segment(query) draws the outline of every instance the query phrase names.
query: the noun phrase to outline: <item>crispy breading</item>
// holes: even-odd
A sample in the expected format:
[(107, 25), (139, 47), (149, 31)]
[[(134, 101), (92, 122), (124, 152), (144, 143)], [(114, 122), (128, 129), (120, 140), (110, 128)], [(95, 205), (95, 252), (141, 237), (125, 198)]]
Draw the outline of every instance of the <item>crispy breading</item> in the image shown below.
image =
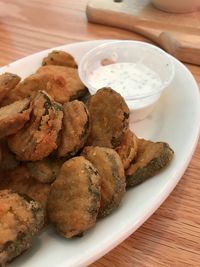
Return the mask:
[(48, 65), (42, 67), (38, 69), (37, 73), (41, 75), (41, 77), (46, 78), (46, 77), (52, 80), (52, 85), (51, 82), (47, 83), (47, 91), (55, 100), (56, 101), (62, 103), (62, 104), (70, 100), (74, 100), (79, 98), (86, 94), (88, 91), (84, 85), (81, 81), (78, 74), (78, 69), (62, 66)]
[(95, 166), (99, 173), (101, 178), (101, 200), (99, 212), (98, 216), (101, 217), (107, 216), (109, 214), (119, 206), (123, 197), (125, 193), (126, 184), (125, 179), (124, 169), (120, 158), (116, 151), (112, 149), (103, 147), (95, 147), (89, 146), (91, 147), (85, 147), (82, 153), (82, 155), (88, 159)]
[(0, 108), (0, 138), (10, 135), (14, 134), (23, 127), (30, 117), (31, 107), (29, 98), (25, 98), (25, 99), (17, 101), (9, 105)]
[(48, 199), (47, 208), (48, 216), (52, 224), (56, 227), (57, 231), (63, 235), (68, 238), (81, 234), (88, 229), (94, 226), (98, 212), (100, 204), (100, 177), (95, 167), (87, 160), (83, 157), (75, 157), (65, 162), (61, 168), (60, 173), (58, 177), (52, 185)]
[(11, 99), (20, 99), (29, 96), (34, 92), (41, 90), (45, 91), (57, 102), (62, 104), (68, 101), (80, 98), (88, 92), (86, 88), (79, 78), (77, 69), (63, 66), (48, 65), (42, 67), (38, 69), (37, 73), (30, 76), (25, 79), (20, 83), (16, 87), (12, 92)]
[(31, 96), (39, 91), (45, 91), (46, 89), (46, 84), (47, 82), (42, 79), (35, 74), (32, 74), (26, 78), (17, 85), (14, 90), (13, 90), (9, 93), (7, 101), (9, 104), (14, 102), (15, 101), (23, 99)]
[(26, 196), (23, 196), (10, 190), (2, 190), (0, 193), (0, 256), (0, 266), (4, 266), (8, 262), (25, 251), (31, 246), (33, 237), (37, 234), (42, 227), (44, 223), (44, 212), (40, 204)]
[(91, 129), (90, 134), (88, 138), (87, 145), (100, 146), (114, 148), (120, 145), (122, 139), (124, 134), (128, 128), (129, 122), (129, 110), (127, 105), (121, 95), (116, 92), (110, 88), (103, 88), (98, 90), (96, 94), (90, 97), (88, 104), (88, 108), (91, 118)]
[(174, 152), (173, 151), (167, 143), (163, 142), (153, 142), (148, 140), (142, 139), (138, 139), (138, 150), (136, 158), (134, 160), (126, 171), (126, 176), (127, 186), (132, 187), (137, 185), (143, 182), (149, 178), (155, 175), (160, 171), (166, 166), (167, 166), (172, 159), (173, 157)]
[(25, 164), (23, 164), (10, 171), (2, 171), (0, 174), (0, 190), (6, 189), (10, 189), (21, 194), (25, 194), (29, 196), (31, 198), (37, 201), (46, 209), (47, 198), (50, 190), (50, 184), (47, 184), (41, 183), (34, 179), (31, 175), (28, 169)]
[(6, 72), (0, 75), (0, 106), (3, 106), (7, 104), (7, 99), (5, 98), (9, 98), (9, 94), (16, 86), (20, 81), (21, 79), (18, 75)]
[(15, 135), (9, 136), (8, 140), (8, 144), (11, 151), (16, 154), (19, 160), (24, 161), (36, 161), (41, 160), (46, 157), (57, 148), (57, 143), (58, 135), (62, 125), (62, 121), (63, 115), (62, 106), (52, 100), (45, 92), (39, 91), (36, 95), (32, 102), (32, 111), (30, 120), (22, 129), (18, 131)]
[(56, 65), (65, 66), (69, 67), (76, 68), (78, 67), (76, 62), (75, 61), (74, 57), (68, 53), (64, 51), (54, 50), (48, 54), (48, 56), (43, 59), (42, 64), (43, 66), (48, 65)]
[(27, 163), (27, 166), (29, 170), (31, 176), (38, 181), (42, 183), (51, 183), (56, 179), (61, 167), (63, 163), (63, 160), (59, 159), (56, 159), (46, 158), (40, 161), (31, 162)]
[(119, 146), (115, 149), (116, 151), (119, 155), (122, 161), (125, 170), (126, 169), (130, 166), (130, 164), (134, 159), (137, 153), (137, 138), (135, 134), (129, 129), (128, 129), (126, 133), (125, 133)]
[(63, 109), (64, 109), (63, 126), (62, 126), (60, 142), (58, 147), (57, 156), (60, 157), (66, 157), (68, 158), (75, 155), (84, 145), (88, 137), (90, 129), (90, 124), (89, 113), (86, 106), (85, 106), (83, 102), (76, 100), (64, 104)]

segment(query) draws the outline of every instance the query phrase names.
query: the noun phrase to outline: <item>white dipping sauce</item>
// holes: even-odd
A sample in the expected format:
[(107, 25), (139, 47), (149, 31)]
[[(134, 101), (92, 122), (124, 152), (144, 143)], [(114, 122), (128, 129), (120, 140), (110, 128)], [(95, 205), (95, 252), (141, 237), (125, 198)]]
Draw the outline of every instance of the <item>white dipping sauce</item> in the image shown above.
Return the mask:
[(141, 96), (141, 95), (150, 93), (157, 90), (154, 89), (161, 86), (162, 82), (158, 74), (143, 64), (139, 63), (128, 63), (116, 63), (104, 66), (101, 66), (93, 71), (90, 75), (89, 78), (91, 85), (95, 88), (110, 87), (119, 93), (124, 97), (131, 97), (136, 98)]

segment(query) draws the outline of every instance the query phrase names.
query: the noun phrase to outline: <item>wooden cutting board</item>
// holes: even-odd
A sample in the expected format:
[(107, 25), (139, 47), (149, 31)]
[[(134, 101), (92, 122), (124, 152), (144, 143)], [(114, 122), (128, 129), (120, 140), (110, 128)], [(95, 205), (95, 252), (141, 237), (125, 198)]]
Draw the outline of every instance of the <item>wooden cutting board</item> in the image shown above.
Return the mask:
[(150, 2), (150, 0), (92, 0), (88, 2), (86, 12), (88, 21), (92, 22), (121, 28), (136, 32), (143, 35), (151, 40), (155, 42), (168, 52), (180, 60), (184, 62), (200, 65), (200, 11), (182, 14), (174, 14), (161, 11), (155, 8)]

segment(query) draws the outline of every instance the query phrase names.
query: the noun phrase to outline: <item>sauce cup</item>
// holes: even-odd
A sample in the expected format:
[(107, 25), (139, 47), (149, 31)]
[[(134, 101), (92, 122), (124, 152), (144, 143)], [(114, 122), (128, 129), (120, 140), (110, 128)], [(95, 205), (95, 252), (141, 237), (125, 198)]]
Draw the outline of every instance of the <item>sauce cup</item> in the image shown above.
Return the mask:
[[(80, 78), (92, 95), (96, 93), (96, 91), (102, 87), (110, 87), (120, 93), (124, 98), (131, 112), (132, 121), (142, 120), (151, 113), (156, 103), (160, 97), (164, 89), (168, 87), (172, 81), (174, 76), (174, 66), (172, 57), (161, 49), (153, 45), (139, 41), (111, 41), (96, 47), (84, 55), (79, 64), (79, 69), (78, 69)], [(135, 71), (140, 70), (139, 74), (138, 74), (131, 70), (132, 79), (129, 74), (126, 78), (123, 73), (123, 67), (120, 74), (120, 72), (116, 73), (115, 81), (113, 87), (113, 76), (110, 82), (109, 81), (110, 74), (115, 67), (120, 64), (124, 66), (124, 63), (132, 63)], [(153, 86), (151, 81), (147, 78), (149, 74), (151, 76), (151, 72), (158, 78), (159, 82), (154, 83)], [(105, 83), (94, 83), (94, 74), (97, 77), (105, 77)], [(104, 76), (97, 75), (99, 70), (104, 69)], [(120, 87), (120, 83), (124, 83), (127, 88), (123, 91), (123, 87)], [(146, 73), (146, 69), (149, 70), (150, 74)], [(130, 72), (131, 66), (127, 64)], [(134, 85), (134, 80), (136, 80), (136, 84)], [(145, 72), (142, 71), (145, 67)], [(143, 88), (140, 91), (139, 88)]]

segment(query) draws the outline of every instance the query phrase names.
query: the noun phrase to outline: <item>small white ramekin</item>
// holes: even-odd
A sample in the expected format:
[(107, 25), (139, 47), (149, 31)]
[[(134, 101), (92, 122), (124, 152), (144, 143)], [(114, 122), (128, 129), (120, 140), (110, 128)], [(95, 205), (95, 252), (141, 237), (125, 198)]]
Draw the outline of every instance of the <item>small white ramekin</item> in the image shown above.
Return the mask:
[(90, 51), (84, 55), (79, 64), (79, 69), (78, 69), (80, 78), (93, 96), (99, 88), (94, 88), (90, 82), (90, 76), (93, 71), (98, 67), (102, 66), (102, 61), (106, 60), (115, 61), (115, 63), (122, 62), (142, 63), (152, 70), (158, 74), (161, 80), (161, 86), (153, 88), (151, 92), (144, 93), (139, 96), (135, 97), (134, 95), (124, 96), (124, 98), (130, 110), (134, 115), (134, 120), (140, 120), (144, 118), (151, 112), (154, 105), (156, 103), (164, 89), (168, 87), (172, 81), (174, 76), (174, 66), (173, 61), (171, 56), (161, 49), (153, 45), (144, 42), (138, 41), (111, 41), (98, 46)]

